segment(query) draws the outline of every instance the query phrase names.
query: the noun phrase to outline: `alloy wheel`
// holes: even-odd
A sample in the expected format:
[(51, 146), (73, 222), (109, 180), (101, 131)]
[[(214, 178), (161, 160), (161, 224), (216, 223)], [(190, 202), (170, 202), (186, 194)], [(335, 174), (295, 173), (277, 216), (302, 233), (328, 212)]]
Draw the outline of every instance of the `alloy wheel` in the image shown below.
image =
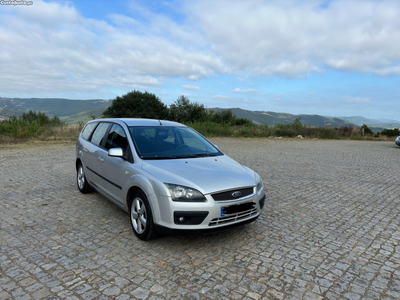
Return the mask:
[(138, 197), (137, 197), (133, 199), (131, 210), (131, 219), (134, 230), (139, 234), (141, 234), (146, 230), (147, 222), (147, 213), (145, 205), (142, 199)]
[(85, 176), (84, 172), (83, 167), (81, 164), (78, 169), (78, 173), (77, 180), (78, 186), (80, 190), (83, 190), (85, 186)]

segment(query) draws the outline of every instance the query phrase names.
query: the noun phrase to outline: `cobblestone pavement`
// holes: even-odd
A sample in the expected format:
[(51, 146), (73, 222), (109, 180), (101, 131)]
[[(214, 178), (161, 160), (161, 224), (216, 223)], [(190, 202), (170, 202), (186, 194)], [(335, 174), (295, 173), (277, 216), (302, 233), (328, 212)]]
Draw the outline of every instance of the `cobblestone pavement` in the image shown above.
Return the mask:
[(266, 210), (257, 221), (244, 227), (212, 235), (185, 237), (162, 237), (150, 242), (143, 242), (136, 238), (131, 230), (128, 215), (97, 193), (82, 195), (75, 185), (74, 144), (54, 144), (18, 147), (0, 147), (0, 299), (267, 299), (400, 299), (400, 185), (399, 181), (400, 149), (392, 142), (326, 141), (316, 140), (238, 139), (212, 139), (222, 151), (244, 164), (256, 170), (262, 176), (267, 192)]

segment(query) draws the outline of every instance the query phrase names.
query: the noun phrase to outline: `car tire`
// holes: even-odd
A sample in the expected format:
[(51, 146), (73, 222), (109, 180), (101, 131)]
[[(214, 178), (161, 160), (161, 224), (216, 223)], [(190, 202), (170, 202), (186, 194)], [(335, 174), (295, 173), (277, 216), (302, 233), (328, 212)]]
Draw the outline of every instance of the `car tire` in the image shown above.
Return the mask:
[(157, 236), (157, 232), (154, 224), (153, 217), (150, 205), (148, 200), (146, 196), (141, 190), (132, 195), (129, 207), (129, 212), (131, 224), (133, 230), (135, 234), (139, 239), (147, 241), (152, 239)]
[(92, 189), (88, 183), (86, 178), (84, 168), (82, 164), (80, 163), (79, 162), (77, 169), (77, 185), (80, 192), (86, 194), (84, 193), (88, 193), (92, 191)]

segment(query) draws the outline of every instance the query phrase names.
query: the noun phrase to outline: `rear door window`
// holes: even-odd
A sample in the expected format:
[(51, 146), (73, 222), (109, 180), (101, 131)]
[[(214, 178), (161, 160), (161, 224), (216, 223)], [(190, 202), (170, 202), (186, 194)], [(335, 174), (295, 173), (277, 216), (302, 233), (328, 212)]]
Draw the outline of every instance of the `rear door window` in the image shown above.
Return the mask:
[(110, 125), (109, 123), (100, 123), (95, 130), (92, 136), (91, 141), (94, 144), (98, 146), (101, 146), (103, 142), (105, 134), (107, 131)]

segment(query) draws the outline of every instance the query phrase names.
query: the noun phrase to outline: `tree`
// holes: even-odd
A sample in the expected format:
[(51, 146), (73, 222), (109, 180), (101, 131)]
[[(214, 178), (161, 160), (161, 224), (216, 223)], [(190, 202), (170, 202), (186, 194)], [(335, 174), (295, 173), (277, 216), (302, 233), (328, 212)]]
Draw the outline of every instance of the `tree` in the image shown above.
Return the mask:
[(170, 105), (170, 119), (175, 121), (184, 123), (187, 122), (199, 122), (204, 121), (207, 115), (207, 111), (203, 104), (195, 103), (191, 103), (186, 96), (181, 95), (174, 103)]
[(140, 118), (161, 119), (165, 119), (168, 117), (169, 113), (167, 106), (155, 95), (147, 92), (142, 93), (142, 92), (134, 90), (121, 97), (117, 96), (113, 101), (111, 105), (103, 112), (103, 116), (107, 117), (116, 118)]
[(294, 128), (299, 128), (303, 127), (303, 124), (301, 122), (301, 117), (298, 117), (300, 118), (296, 118), (292, 123), (291, 126), (296, 127)]
[(364, 135), (373, 135), (373, 131), (365, 124), (364, 123), (360, 130), (363, 134)]
[(230, 109), (225, 109), (227, 110), (211, 111), (209, 113), (209, 119), (213, 122), (220, 124), (234, 124), (236, 117), (232, 112)]

